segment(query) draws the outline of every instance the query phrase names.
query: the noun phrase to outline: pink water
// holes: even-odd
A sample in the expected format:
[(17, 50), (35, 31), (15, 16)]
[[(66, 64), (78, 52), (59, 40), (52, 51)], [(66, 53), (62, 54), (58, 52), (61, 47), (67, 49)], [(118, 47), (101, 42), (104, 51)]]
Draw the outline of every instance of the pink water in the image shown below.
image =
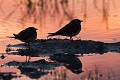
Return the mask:
[[(114, 0), (114, 3), (110, 2), (111, 6), (109, 12), (108, 27), (106, 27), (105, 23), (102, 19), (102, 14), (93, 7), (93, 4), (91, 0), (87, 2), (88, 6), (87, 11), (87, 17), (85, 22), (84, 19), (83, 14), (82, 7), (80, 6), (82, 0), (81, 0), (77, 2), (80, 3), (75, 5), (75, 10), (74, 17), (83, 20), (82, 27), (82, 29), (79, 35), (76, 36), (81, 37), (82, 40), (90, 40), (108, 42), (108, 43), (115, 42), (120, 42), (120, 7), (119, 0)], [(0, 12), (0, 54), (1, 54), (5, 53), (6, 45), (10, 44), (14, 44), (21, 43), (20, 41), (12, 39), (7, 38), (7, 36), (12, 36), (13, 33), (17, 33), (22, 30), (26, 28), (26, 27), (33, 26), (39, 29), (38, 30), (37, 32), (38, 34), (37, 38), (40, 39), (46, 39), (47, 33), (54, 32), (62, 27), (70, 21), (65, 18), (62, 23), (63, 24), (59, 25), (59, 18), (56, 19), (56, 20), (49, 18), (51, 17), (46, 18), (46, 19), (45, 23), (41, 25), (38, 23), (33, 24), (32, 22), (25, 22), (25, 24), (18, 23), (18, 18), (22, 15), (20, 14), (19, 13), (19, 9), (15, 14), (15, 15), (8, 19), (4, 19), (4, 15), (5, 17), (12, 9), (15, 3), (10, 0), (5, 0), (4, 5), (1, 6), (6, 8), (5, 10), (4, 8), (4, 13)], [(85, 74), (86, 67), (88, 69), (94, 70), (94, 65), (95, 65), (99, 67), (100, 71), (104, 76), (104, 80), (108, 80), (105, 77), (107, 74), (108, 71), (110, 71), (106, 69), (111, 68), (116, 77), (116, 80), (120, 80), (120, 76), (119, 78), (120, 72), (120, 54), (118, 53), (114, 53), (108, 52), (108, 53), (101, 55), (93, 55), (93, 54), (90, 56), (86, 55), (82, 57), (80, 57), (81, 62), (82, 60), (83, 70), (84, 72), (78, 75), (74, 74), (68, 70), (68, 74), (69, 80), (80, 80), (80, 77)], [(7, 54), (7, 58), (3, 59), (0, 59), (0, 64), (4, 64), (5, 63), (13, 60), (20, 61), (24, 61), (25, 59), (25, 57), (17, 56), (8, 56)], [(20, 71), (15, 68), (12, 68), (0, 67), (0, 72), (6, 71), (10, 72), (14, 70), (16, 72), (20, 73)], [(49, 78), (51, 76), (47, 75), (42, 77), (38, 80), (45, 80), (45, 78)], [(22, 76), (20, 79), (22, 80), (24, 79), (31, 80), (31, 79), (25, 76)], [(37, 60), (41, 58), (39, 58), (34, 58), (31, 60)], [(100, 7), (101, 1), (98, 6)], [(13, 79), (15, 80), (19, 80), (19, 77), (18, 79)], [(67, 38), (65, 37), (60, 37), (63, 38)], [(76, 39), (75, 37), (74, 39)], [(102, 78), (101, 80), (103, 80)]]

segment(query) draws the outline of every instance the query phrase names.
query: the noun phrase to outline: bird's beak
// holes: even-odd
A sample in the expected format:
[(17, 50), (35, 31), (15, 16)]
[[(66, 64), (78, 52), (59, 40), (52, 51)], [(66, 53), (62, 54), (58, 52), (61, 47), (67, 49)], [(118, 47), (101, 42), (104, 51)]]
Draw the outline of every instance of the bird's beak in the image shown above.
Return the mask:
[(38, 30), (37, 27), (36, 30)]
[(83, 20), (80, 21), (83, 22)]

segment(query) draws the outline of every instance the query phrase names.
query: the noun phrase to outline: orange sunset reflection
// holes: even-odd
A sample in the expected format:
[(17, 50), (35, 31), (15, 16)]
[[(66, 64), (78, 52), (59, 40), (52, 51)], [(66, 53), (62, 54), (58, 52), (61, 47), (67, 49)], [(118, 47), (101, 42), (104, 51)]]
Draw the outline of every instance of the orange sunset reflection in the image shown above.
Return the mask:
[[(117, 43), (117, 41), (119, 44), (120, 40), (120, 5), (119, 0), (0, 0), (0, 55), (5, 54), (6, 58), (4, 59), (0, 59), (0, 75), (2, 71), (3, 72), (10, 72), (14, 71), (22, 75), (17, 78), (13, 79), (15, 80), (24, 79), (28, 80), (32, 80), (33, 78), (41, 80), (48, 80), (50, 79), (59, 80), (55, 77), (60, 77), (64, 76), (65, 80), (82, 80), (82, 78), (87, 80), (86, 74), (91, 74), (87, 71), (95, 72), (93, 71), (96, 70), (96, 66), (97, 64), (98, 73), (100, 70), (100, 78), (104, 80), (105, 79), (107, 80), (105, 76), (103, 74), (107, 75), (111, 75), (115, 73), (116, 75), (120, 75), (120, 70), (119, 66), (120, 62), (120, 57), (119, 53), (120, 53)], [(95, 42), (99, 41), (105, 43), (116, 43), (112, 46), (108, 46), (105, 51), (103, 49), (102, 55), (98, 54), (99, 52), (87, 52), (87, 51), (86, 47), (80, 47), (86, 50), (82, 51), (87, 53), (85, 54), (86, 55), (78, 55), (77, 53), (77, 57), (71, 58), (71, 61), (68, 61), (66, 66), (62, 63), (65, 63), (61, 61), (62, 65), (53, 66), (47, 67), (47, 70), (41, 70), (36, 68), (40, 63), (39, 61), (41, 60), (41, 62), (49, 61), (48, 56), (32, 56), (31, 61), (32, 62), (33, 61), (35, 69), (29, 70), (32, 72), (23, 71), (27, 69), (25, 67), (25, 69), (20, 66), (12, 65), (12, 67), (10, 68), (5, 66), (5, 68), (4, 69), (3, 64), (16, 61), (16, 64), (23, 64), (28, 65), (25, 63), (26, 57), (26, 55), (22, 56), (18, 55), (8, 55), (6, 49), (7, 48), (9, 44), (11, 45), (21, 44), (23, 45), (21, 41), (16, 39), (10, 38), (7, 37), (9, 36), (13, 36), (13, 33), (17, 34), (21, 31), (29, 27), (34, 27), (38, 29), (37, 32), (37, 38), (38, 40), (43, 39), (47, 39), (48, 33), (53, 33), (57, 31), (74, 19), (79, 19), (84, 21), (81, 24), (82, 28), (79, 34), (75, 37), (73, 37), (73, 41), (80, 39), (82, 40), (78, 40), (82, 42), (82, 41), (91, 40)], [(84, 72), (81, 71), (80, 74), (74, 73), (74, 70), (70, 69), (71, 65), (72, 64), (76, 65), (72, 62), (72, 58), (75, 59), (76, 61), (83, 70)], [(53, 36), (52, 39), (58, 38), (63, 39), (69, 39), (69, 37), (63, 36)], [(113, 80), (119, 80), (120, 78), (120, 77), (116, 76), (118, 77), (117, 78)], [(32, 76), (31, 78), (31, 74), (33, 75), (37, 74), (37, 76)], [(103, 48), (107, 46), (107, 44), (106, 44), (102, 47)], [(101, 46), (100, 44), (98, 47), (99, 50), (99, 46), (101, 51)], [(15, 52), (13, 47), (13, 53)], [(58, 49), (59, 53), (61, 49)], [(91, 45), (89, 49), (93, 49), (91, 48)], [(114, 78), (114, 75), (111, 77)], [(113, 72), (109, 72), (113, 70)], [(94, 77), (97, 75), (93, 75)], [(96, 47), (95, 45), (92, 46)], [(41, 53), (40, 51), (37, 52)], [(59, 60), (58, 61), (60, 64)], [(59, 74), (56, 73), (58, 72)]]

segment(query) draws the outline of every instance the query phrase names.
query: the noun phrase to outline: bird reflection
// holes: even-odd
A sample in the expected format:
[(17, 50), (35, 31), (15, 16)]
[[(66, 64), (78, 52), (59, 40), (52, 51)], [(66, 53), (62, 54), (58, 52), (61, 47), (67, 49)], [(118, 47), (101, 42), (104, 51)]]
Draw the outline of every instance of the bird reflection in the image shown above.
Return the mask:
[(40, 59), (42, 60), (32, 61), (28, 63), (26, 62), (12, 61), (4, 64), (4, 66), (9, 66), (7, 67), (12, 66), (20, 70), (22, 75), (25, 75), (32, 79), (37, 79), (41, 77), (42, 76), (46, 75), (56, 67), (60, 66), (60, 64), (56, 62), (49, 62), (44, 59)]
[[(82, 69), (82, 62), (78, 59), (76, 55), (72, 54), (55, 54), (49, 57), (51, 58), (49, 59), (54, 60), (60, 63), (64, 63), (65, 65), (64, 66), (71, 71), (76, 74), (78, 74), (82, 72), (83, 72)], [(28, 50), (30, 49), (26, 50), (27, 49), (23, 50), (25, 49), (19, 49), (17, 53), (17, 55), (26, 56), (28, 56), (29, 57), (28, 61), (27, 61), (27, 57), (26, 58), (26, 62), (27, 62), (29, 62), (30, 58), (31, 57), (35, 57), (33, 56), (38, 57), (40, 56), (39, 52), (35, 52), (34, 50)], [(15, 56), (15, 53), (11, 53), (14, 54)]]
[(7, 54), (12, 55), (13, 55), (26, 56), (26, 60), (24, 61), (29, 62), (31, 58), (32, 57), (40, 57), (39, 53), (40, 52), (32, 49), (13, 49), (13, 51), (10, 47), (10, 51), (7, 51)]
[(0, 72), (0, 80), (12, 80), (13, 78), (20, 77), (16, 75), (17, 74), (13, 72)]
[(32, 79), (36, 79), (40, 78), (40, 77), (48, 74), (48, 72), (44, 72), (39, 70), (40, 69), (32, 68), (26, 68), (19, 66), (18, 68), (21, 72), (21, 74), (23, 74), (31, 78)]
[(82, 61), (81, 63), (80, 59), (78, 59), (75, 55), (71, 54), (56, 54), (50, 57), (51, 61), (52, 60), (58, 61), (56, 62), (64, 63), (66, 68), (73, 72), (73, 73), (78, 74), (82, 72), (83, 72), (82, 69)]

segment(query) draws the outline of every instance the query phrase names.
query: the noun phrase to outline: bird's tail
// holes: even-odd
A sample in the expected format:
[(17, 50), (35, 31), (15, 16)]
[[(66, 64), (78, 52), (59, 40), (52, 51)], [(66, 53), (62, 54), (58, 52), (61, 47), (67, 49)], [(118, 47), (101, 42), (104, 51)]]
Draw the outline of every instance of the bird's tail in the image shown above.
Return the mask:
[(6, 36), (9, 38), (15, 38), (15, 36)]
[(54, 36), (56, 34), (54, 33), (48, 33), (49, 35), (47, 36)]
[(13, 34), (16, 38), (17, 34), (14, 34), (13, 32)]
[(9, 38), (16, 38), (17, 35), (16, 34), (12, 34), (15, 36), (6, 36)]

